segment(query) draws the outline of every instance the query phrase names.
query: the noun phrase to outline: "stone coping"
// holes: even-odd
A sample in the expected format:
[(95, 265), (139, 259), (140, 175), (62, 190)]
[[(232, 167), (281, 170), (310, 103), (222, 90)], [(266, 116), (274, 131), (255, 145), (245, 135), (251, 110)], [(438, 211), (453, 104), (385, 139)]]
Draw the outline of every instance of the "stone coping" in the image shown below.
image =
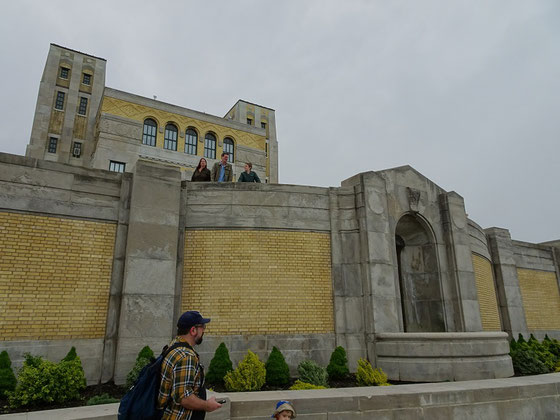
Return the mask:
[(501, 339), (509, 337), (506, 332), (443, 332), (421, 333), (410, 333), (381, 333), (375, 334), (376, 341), (381, 340), (397, 340), (410, 341), (414, 340), (431, 341), (444, 340), (442, 341), (459, 340), (465, 340), (482, 339), (484, 340), (497, 338)]
[[(383, 419), (417, 418), (422, 419), (495, 419), (560, 418), (560, 373), (501, 379), (441, 383), (413, 384), (388, 387), (370, 387), (293, 391), (276, 391), (229, 393), (220, 394), (229, 400), (220, 410), (206, 416), (207, 420), (244, 420), (269, 418), (275, 403), (282, 398), (292, 401), (301, 420), (358, 419), (374, 418)], [(117, 418), (118, 403), (105, 405), (3, 415), (0, 419), (24, 420), (112, 420)]]

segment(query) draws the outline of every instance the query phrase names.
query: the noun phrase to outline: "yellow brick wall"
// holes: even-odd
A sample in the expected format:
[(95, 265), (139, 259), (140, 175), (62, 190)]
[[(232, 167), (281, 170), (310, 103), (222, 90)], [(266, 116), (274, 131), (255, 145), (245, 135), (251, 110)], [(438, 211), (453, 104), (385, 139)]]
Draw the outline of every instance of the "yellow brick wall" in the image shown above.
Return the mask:
[(517, 269), (517, 273), (519, 281), (528, 330), (560, 330), (560, 297), (556, 275), (554, 272), (549, 272), (537, 270), (521, 269)]
[(185, 237), (184, 268), (183, 273), (182, 310), (195, 309), (212, 318), (207, 330), (208, 334), (224, 335), (233, 334), (279, 334), (332, 333), (334, 329), (333, 322), (333, 298), (332, 293), (330, 235), (323, 233), (262, 230), (258, 231), (234, 230), (187, 230)]
[(94, 338), (104, 338), (108, 303), (116, 225), (115, 224), (4, 212), (0, 213), (0, 340)]
[(494, 282), (493, 272), (491, 262), (487, 259), (479, 255), (473, 253), (472, 257), (479, 302), (483, 331), (501, 331), (501, 325), (497, 300)]

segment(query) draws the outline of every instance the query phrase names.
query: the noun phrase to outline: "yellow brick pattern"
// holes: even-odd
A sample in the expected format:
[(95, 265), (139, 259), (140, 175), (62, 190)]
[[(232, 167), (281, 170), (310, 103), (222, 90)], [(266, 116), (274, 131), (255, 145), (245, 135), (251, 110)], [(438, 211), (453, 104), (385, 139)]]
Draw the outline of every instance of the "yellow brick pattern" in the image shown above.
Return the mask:
[(491, 262), (485, 258), (476, 254), (472, 254), (472, 260), (475, 274), (475, 278), (478, 295), (483, 331), (501, 331), (501, 325), (497, 300), (494, 282), (493, 272)]
[(554, 272), (549, 272), (537, 270), (521, 269), (517, 269), (517, 271), (526, 319), (527, 325), (529, 330), (556, 330), (560, 329), (560, 297), (556, 275)]
[(195, 309), (212, 318), (207, 330), (208, 334), (222, 335), (239, 334), (281, 334), (330, 333), (334, 332), (333, 319), (333, 298), (331, 274), (331, 256), (330, 235), (325, 233), (283, 231), (209, 230), (187, 230), (185, 237), (185, 243), (182, 298), (182, 310)]
[(114, 224), (14, 213), (0, 212), (0, 340), (39, 339), (102, 338), (105, 333), (116, 226)]

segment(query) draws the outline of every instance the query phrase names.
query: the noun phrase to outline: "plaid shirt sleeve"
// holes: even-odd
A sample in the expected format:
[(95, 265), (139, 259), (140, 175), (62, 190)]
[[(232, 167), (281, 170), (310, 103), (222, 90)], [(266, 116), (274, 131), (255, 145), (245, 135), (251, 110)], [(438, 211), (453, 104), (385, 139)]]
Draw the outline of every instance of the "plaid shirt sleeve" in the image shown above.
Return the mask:
[(180, 404), (181, 400), (189, 396), (194, 392), (196, 376), (196, 359), (188, 352), (186, 356), (181, 358), (174, 364), (172, 376), (172, 381), (170, 395), (175, 404)]

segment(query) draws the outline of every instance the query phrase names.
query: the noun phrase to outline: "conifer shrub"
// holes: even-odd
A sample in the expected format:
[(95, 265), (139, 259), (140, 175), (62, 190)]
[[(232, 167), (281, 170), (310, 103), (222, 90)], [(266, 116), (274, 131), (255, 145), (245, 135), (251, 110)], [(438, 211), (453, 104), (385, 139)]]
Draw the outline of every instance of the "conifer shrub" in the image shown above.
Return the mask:
[(15, 391), (9, 395), (10, 406), (14, 408), (47, 403), (61, 403), (79, 398), (81, 390), (85, 388), (86, 381), (80, 358), (75, 353), (75, 348), (64, 359), (57, 363), (27, 354), (23, 366), (18, 373), (18, 382)]
[(510, 355), (512, 359), (515, 374), (520, 375), (533, 375), (554, 372), (557, 365), (558, 360), (548, 349), (546, 344), (541, 344), (533, 336), (526, 342), (521, 334), (516, 343), (514, 339), (510, 343)]
[(154, 358), (154, 354), (149, 346), (144, 346), (140, 351), (133, 367), (127, 375), (126, 382), (126, 388), (130, 388), (135, 383), (144, 367), (150, 364)]
[(370, 362), (364, 359), (360, 358), (358, 361), (358, 366), (356, 376), (357, 381), (359, 386), (383, 386), (390, 385), (387, 381), (387, 375), (383, 372), (381, 368), (374, 369), (370, 363)]
[(303, 382), (298, 379), (295, 382), (289, 389), (292, 390), (298, 390), (319, 389), (326, 389), (326, 387), (324, 386), (320, 386), (304, 382)]
[(348, 366), (348, 362), (345, 349), (341, 346), (337, 346), (331, 355), (329, 365), (328, 363), (327, 370), (328, 376), (330, 380), (337, 380), (344, 379), (348, 375), (349, 371)]
[(227, 391), (259, 391), (265, 383), (266, 379), (266, 373), (265, 364), (259, 360), (258, 356), (249, 350), (248, 353), (242, 361), (238, 365), (236, 369), (227, 373), (224, 378), (224, 381)]
[(286, 362), (284, 357), (278, 348), (274, 346), (271, 352), (265, 365), (266, 373), (266, 383), (270, 385), (278, 386), (282, 386), (288, 384), (290, 380), (290, 376), (289, 367)]
[(233, 365), (231, 359), (230, 360), (228, 349), (223, 341), (217, 348), (215, 352), (214, 356), (211, 361), (209, 367), (206, 377), (207, 382), (211, 384), (223, 384), (225, 375), (229, 372), (233, 370)]
[(326, 369), (320, 366), (315, 362), (311, 360), (304, 360), (298, 365), (297, 369), (299, 376), (299, 381), (315, 385), (320, 386), (328, 387), (328, 375)]
[(15, 375), (11, 367), (11, 361), (7, 352), (8, 351), (2, 351), (0, 354), (0, 398), (6, 397), (8, 392), (11, 392), (15, 390), (17, 382)]

